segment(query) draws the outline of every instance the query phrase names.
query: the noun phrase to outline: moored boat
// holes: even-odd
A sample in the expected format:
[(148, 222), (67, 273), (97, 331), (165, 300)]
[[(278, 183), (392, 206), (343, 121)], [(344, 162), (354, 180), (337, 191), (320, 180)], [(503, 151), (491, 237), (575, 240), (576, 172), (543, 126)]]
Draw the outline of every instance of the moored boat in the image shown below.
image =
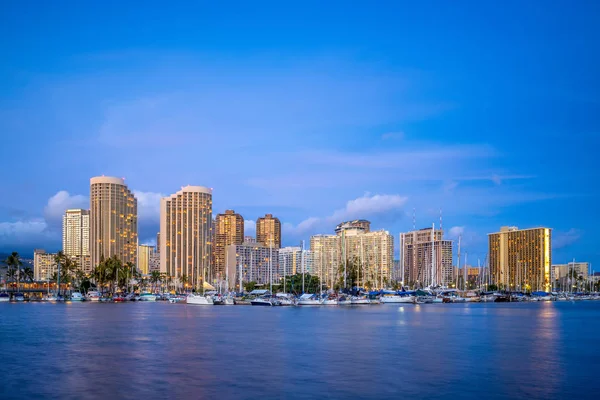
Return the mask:
[(151, 293), (141, 293), (140, 296), (139, 301), (145, 301), (154, 302), (157, 300), (157, 296)]
[(337, 301), (338, 305), (344, 306), (345, 305), (351, 305), (352, 303), (350, 297), (343, 295), (339, 297)]
[(71, 301), (85, 301), (85, 297), (79, 292), (73, 292), (71, 295)]
[(10, 300), (10, 295), (7, 293), (3, 293), (5, 292), (1, 293), (0, 294), (0, 302), (9, 302)]
[(318, 306), (322, 305), (317, 295), (308, 293), (306, 294), (301, 295), (297, 302), (297, 305), (302, 306)]
[(366, 296), (352, 296), (351, 299), (351, 305), (368, 305), (371, 303), (370, 299)]
[(101, 297), (101, 293), (97, 291), (88, 291), (87, 296), (87, 300), (91, 301), (92, 302), (97, 302), (99, 301)]
[(198, 294), (188, 294), (186, 298), (186, 303), (192, 305), (213, 305), (213, 299), (209, 296), (202, 295)]

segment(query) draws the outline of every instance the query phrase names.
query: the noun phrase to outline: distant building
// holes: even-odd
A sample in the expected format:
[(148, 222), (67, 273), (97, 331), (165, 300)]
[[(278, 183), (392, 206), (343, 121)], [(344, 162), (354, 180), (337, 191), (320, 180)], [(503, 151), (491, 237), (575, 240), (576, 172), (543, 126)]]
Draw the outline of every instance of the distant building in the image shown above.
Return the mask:
[(150, 255), (148, 266), (148, 273), (150, 273), (150, 275), (153, 271), (157, 271), (160, 272), (160, 254), (156, 252), (155, 252)]
[(151, 257), (155, 254), (155, 250), (154, 246), (146, 245), (138, 245), (138, 261), (137, 268), (139, 272), (145, 275), (149, 274), (150, 270), (150, 261)]
[(91, 268), (95, 268), (103, 258), (107, 259), (113, 256), (117, 256), (123, 264), (130, 262), (135, 265), (137, 261), (137, 248), (138, 244), (137, 229), (137, 200), (122, 178), (108, 177), (91, 177), (90, 184), (90, 240)]
[(302, 253), (302, 248), (298, 246), (299, 247), (284, 247), (279, 250), (278, 254), (279, 258), (278, 260), (279, 268), (278, 270), (280, 275), (283, 276), (295, 275), (297, 273), (301, 273), (302, 269), (301, 264), (303, 260)]
[(221, 280), (225, 279), (226, 258), (226, 248), (230, 245), (240, 245), (243, 243), (244, 227), (244, 221), (243, 217), (232, 210), (226, 210), (225, 213), (217, 215), (215, 221), (215, 227), (213, 247), (213, 267), (214, 271), (213, 275), (217, 280)]
[(212, 281), (209, 269), (211, 257), (212, 189), (200, 186), (186, 186), (176, 193), (161, 199), (160, 234), (160, 271), (174, 278), (180, 278), (185, 274), (192, 288), (199, 288), (203, 281)]
[(341, 235), (341, 232), (345, 230), (359, 230), (367, 234), (370, 230), (370, 221), (366, 220), (355, 220), (353, 221), (349, 221), (343, 222), (337, 225), (335, 229), (335, 234)]
[(454, 270), (452, 262), (452, 241), (443, 239), (443, 231), (439, 229), (427, 228), (422, 229), (401, 234), (401, 262), (400, 279), (406, 284), (417, 287), (438, 286), (450, 286), (454, 280)]
[[(315, 235), (311, 237), (312, 266), (314, 274), (318, 275), (323, 283), (332, 288), (343, 284), (344, 277), (343, 272), (344, 260), (346, 260), (346, 269), (350, 263), (358, 266), (357, 273), (358, 285), (379, 288), (388, 286), (391, 282), (393, 266), (393, 236), (386, 231), (370, 231), (370, 222), (365, 220), (357, 220), (342, 223), (337, 226), (335, 235)], [(346, 282), (347, 286), (351, 282)]]
[(256, 226), (256, 241), (266, 247), (281, 248), (281, 224), (278, 218), (275, 217), (271, 214), (266, 214), (265, 216), (257, 219)]
[(92, 273), (92, 266), (90, 252), (90, 219), (89, 210), (77, 209), (68, 209), (63, 216), (62, 231), (62, 245), (63, 253), (77, 263), (77, 264), (86, 275)]
[(34, 252), (34, 281), (47, 281), (52, 280), (53, 276), (57, 271), (57, 264), (55, 259), (57, 254), (55, 253), (48, 253), (44, 250), (40, 249), (36, 249)]
[(570, 272), (574, 273), (576, 277), (577, 276), (581, 276), (585, 279), (590, 275), (589, 262), (570, 262), (566, 264), (553, 264), (551, 268), (551, 280), (554, 281), (558, 280), (562, 278), (568, 277)]
[(489, 264), (493, 282), (507, 289), (517, 290), (548, 291), (551, 286), (551, 229), (547, 228), (518, 229), (517, 227), (502, 227), (500, 232), (489, 234)]
[(251, 236), (244, 236), (243, 244), (244, 243), (256, 243), (256, 238), (255, 238)]
[(259, 284), (268, 284), (271, 282), (278, 285), (282, 276), (278, 265), (279, 259), (279, 248), (267, 247), (259, 243), (248, 243), (246, 242), (240, 245), (229, 245), (227, 248), (228, 253), (227, 260), (227, 266), (230, 288), (239, 288), (240, 269), (243, 284), (253, 281)]

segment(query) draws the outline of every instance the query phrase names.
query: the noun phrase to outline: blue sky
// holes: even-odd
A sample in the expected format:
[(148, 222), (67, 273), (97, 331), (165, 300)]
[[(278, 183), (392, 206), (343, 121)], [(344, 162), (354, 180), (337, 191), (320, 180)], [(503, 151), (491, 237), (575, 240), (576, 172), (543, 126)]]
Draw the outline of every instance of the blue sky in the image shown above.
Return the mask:
[(588, 260), (600, 268), (600, 247), (594, 231), (600, 216), (598, 210), (600, 170), (595, 159), (600, 129), (600, 56), (598, 51), (600, 4), (592, 1), (446, 2), (242, 2), (185, 4), (104, 2), (95, 4), (4, 1), (0, 14), (0, 125), (4, 154), (0, 176), (4, 190), (0, 199), (0, 251), (16, 249), (27, 254), (39, 247), (54, 251), (60, 247), (60, 216), (66, 207), (86, 206), (91, 175), (123, 176), (140, 200), (140, 242), (152, 242), (158, 227), (158, 199), (189, 183), (214, 187), (214, 212), (233, 208), (244, 216), (251, 234), (253, 220), (270, 211), (284, 222), (283, 244), (293, 245), (315, 233), (330, 233), (339, 219), (366, 218), (395, 234), (411, 229), (414, 208), (417, 228), (439, 223), (440, 207), (447, 236), (454, 238), (461, 232), (470, 263), (486, 259), (487, 235), (503, 225), (554, 228), (554, 261)]

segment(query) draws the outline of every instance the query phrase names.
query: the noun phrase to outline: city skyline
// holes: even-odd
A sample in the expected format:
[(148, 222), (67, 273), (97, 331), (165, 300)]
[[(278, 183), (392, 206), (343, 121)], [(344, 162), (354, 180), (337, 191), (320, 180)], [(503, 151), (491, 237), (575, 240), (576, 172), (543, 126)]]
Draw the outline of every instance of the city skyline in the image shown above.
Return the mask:
[[(278, 6), (258, 14), (242, 6), (235, 15), (209, 6), (191, 6), (190, 10), (142, 10), (126, 4), (115, 14), (109, 8), (94, 10), (98, 20), (87, 21), (76, 6), (63, 9), (59, 18), (44, 18), (56, 12), (44, 3), (32, 9), (17, 3), (2, 13), (2, 25), (11, 40), (0, 44), (7, 61), (1, 70), (0, 124), (7, 146), (17, 152), (16, 168), (1, 168), (0, 178), (12, 191), (0, 199), (0, 250), (32, 254), (34, 248), (60, 249), (61, 214), (68, 208), (88, 208), (88, 177), (102, 174), (123, 177), (138, 199), (140, 243), (153, 243), (158, 232), (160, 199), (187, 184), (215, 187), (214, 214), (232, 209), (244, 216), (249, 233), (258, 217), (269, 212), (281, 219), (283, 246), (295, 245), (344, 221), (362, 217), (371, 221), (374, 230), (385, 229), (395, 235), (413, 230), (413, 208), (418, 229), (437, 224), (441, 207), (447, 237), (455, 241), (461, 232), (463, 249), (474, 259), (486, 259), (488, 234), (507, 224), (525, 227), (547, 226), (553, 228), (553, 261), (564, 263), (576, 258), (600, 265), (600, 254), (594, 236), (599, 189), (592, 185), (600, 175), (590, 152), (598, 142), (599, 125), (597, 104), (599, 56), (588, 50), (590, 37), (596, 33), (597, 4), (590, 3), (568, 8), (554, 2), (534, 11), (527, 5), (512, 3), (499, 8), (489, 4), (451, 5), (391, 4), (372, 8), (350, 7), (341, 16), (335, 7), (297, 8), (291, 14)], [(140, 31), (136, 22), (148, 21)], [(227, 27), (212, 22), (228, 20)], [(160, 19), (177, 23), (157, 24)]]

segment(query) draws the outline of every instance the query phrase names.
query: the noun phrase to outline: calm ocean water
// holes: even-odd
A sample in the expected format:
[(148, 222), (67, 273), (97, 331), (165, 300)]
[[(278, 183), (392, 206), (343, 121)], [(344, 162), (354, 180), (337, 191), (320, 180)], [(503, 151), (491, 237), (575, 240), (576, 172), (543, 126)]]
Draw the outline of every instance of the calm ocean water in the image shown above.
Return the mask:
[(467, 399), (534, 398), (547, 399), (570, 398), (598, 398), (597, 376), (600, 371), (600, 302), (564, 303), (387, 305), (358, 307), (286, 308), (191, 306), (162, 303), (94, 304), (0, 304), (0, 399), (58, 398), (63, 399), (196, 399), (209, 398), (372, 399), (390, 398)]

